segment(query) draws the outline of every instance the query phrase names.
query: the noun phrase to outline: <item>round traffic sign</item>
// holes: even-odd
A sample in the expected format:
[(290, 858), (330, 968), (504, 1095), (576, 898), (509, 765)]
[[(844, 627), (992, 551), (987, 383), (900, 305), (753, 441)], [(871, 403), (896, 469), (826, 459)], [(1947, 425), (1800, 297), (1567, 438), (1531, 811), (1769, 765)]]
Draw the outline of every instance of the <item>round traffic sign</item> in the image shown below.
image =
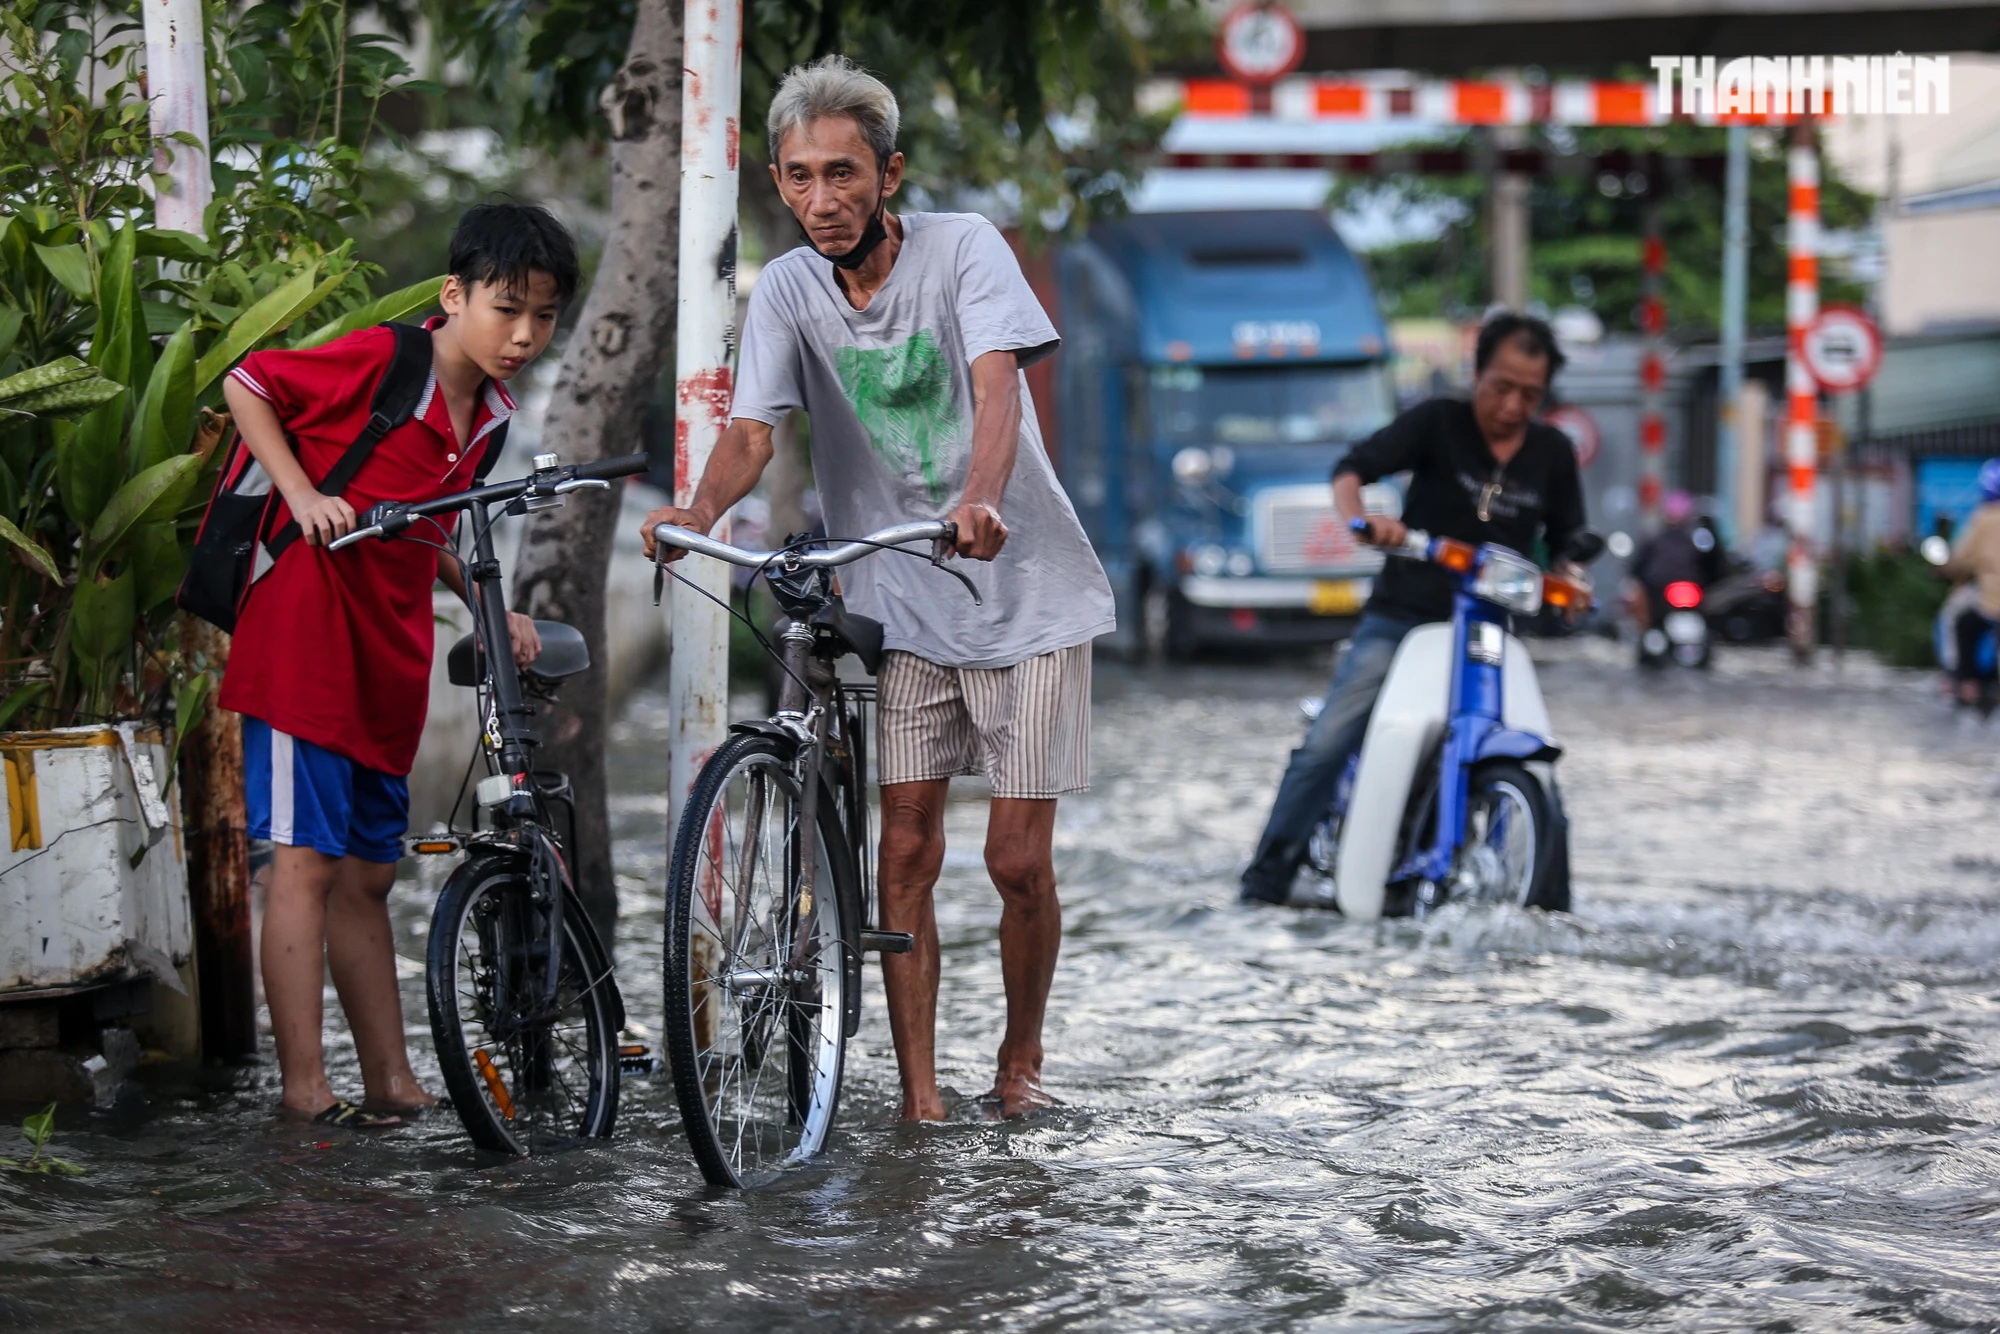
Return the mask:
[(1223, 17), (1217, 36), (1218, 57), (1225, 70), (1239, 80), (1268, 84), (1298, 67), (1304, 55), (1305, 37), (1297, 20), (1284, 5), (1273, 0), (1243, 0)]
[(1588, 468), (1601, 453), (1601, 433), (1593, 417), (1582, 407), (1565, 403), (1551, 409), (1544, 414), (1543, 420), (1568, 436), (1576, 452), (1579, 467)]
[(1822, 308), (1803, 336), (1801, 353), (1809, 373), (1825, 391), (1836, 393), (1856, 390), (1868, 383), (1879, 369), (1884, 349), (1880, 330), (1866, 313), (1855, 306), (1835, 304)]

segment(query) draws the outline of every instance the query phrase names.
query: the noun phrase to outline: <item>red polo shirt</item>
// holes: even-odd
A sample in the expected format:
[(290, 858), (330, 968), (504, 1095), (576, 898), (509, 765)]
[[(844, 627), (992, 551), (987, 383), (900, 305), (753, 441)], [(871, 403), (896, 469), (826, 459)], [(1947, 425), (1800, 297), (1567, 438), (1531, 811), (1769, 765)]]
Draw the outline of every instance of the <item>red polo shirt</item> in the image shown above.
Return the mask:
[[(439, 553), (412, 541), (366, 541), (337, 552), (296, 540), (252, 587), (240, 614), (218, 703), (376, 770), (403, 776), (412, 766), (425, 721), (434, 643), (432, 599)], [(372, 396), (393, 355), (394, 334), (378, 325), (306, 351), (269, 350), (249, 355), (230, 375), (271, 404), (295, 441), (307, 475), (317, 483), (326, 476), (367, 424)], [(478, 398), (471, 441), (459, 443), (433, 372), (413, 418), (385, 435), (343, 493), (358, 515), (380, 501), (420, 502), (469, 489), (487, 436), (516, 410), (503, 386), (489, 380)], [(280, 499), (278, 524), (289, 521), (290, 511)]]

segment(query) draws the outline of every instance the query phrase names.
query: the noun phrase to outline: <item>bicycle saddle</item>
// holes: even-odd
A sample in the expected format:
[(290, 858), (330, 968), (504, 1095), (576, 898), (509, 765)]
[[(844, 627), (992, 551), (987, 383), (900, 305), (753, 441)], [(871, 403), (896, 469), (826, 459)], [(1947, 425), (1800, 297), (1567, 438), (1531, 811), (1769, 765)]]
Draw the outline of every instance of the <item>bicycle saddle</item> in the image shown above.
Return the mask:
[(852, 652), (859, 658), (865, 671), (872, 676), (878, 673), (883, 650), (884, 628), (880, 622), (847, 610), (843, 601), (836, 596), (833, 601), (812, 617), (811, 624), (832, 634), (845, 652)]
[[(588, 650), (582, 634), (572, 626), (560, 622), (536, 619), (534, 623), (541, 640), (541, 652), (535, 661), (522, 674), (550, 684), (586, 670), (590, 664)], [(449, 681), (455, 685), (469, 687), (478, 685), (483, 676), (483, 665), (478, 659), (474, 634), (468, 633), (459, 639), (449, 651), (447, 662)]]

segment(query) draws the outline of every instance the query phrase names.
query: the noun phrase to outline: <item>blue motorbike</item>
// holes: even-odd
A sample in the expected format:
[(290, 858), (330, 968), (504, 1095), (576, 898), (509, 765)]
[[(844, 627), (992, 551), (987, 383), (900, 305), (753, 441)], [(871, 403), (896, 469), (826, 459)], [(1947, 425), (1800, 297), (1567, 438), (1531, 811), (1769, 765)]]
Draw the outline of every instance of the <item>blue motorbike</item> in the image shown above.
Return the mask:
[[(1531, 657), (1509, 628), (1511, 616), (1533, 617), (1544, 606), (1581, 613), (1591, 601), (1588, 585), (1543, 570), (1507, 547), (1471, 544), (1414, 531), (1388, 557), (1424, 561), (1449, 569), (1460, 579), (1451, 622), (1419, 626), (1401, 641), (1361, 744), (1340, 784), (1335, 804), (1311, 840), (1308, 860), (1332, 885), (1333, 903), (1348, 917), (1366, 921), (1386, 915), (1424, 915), (1451, 898), (1567, 911), (1570, 902), (1566, 823), (1553, 769), (1559, 754)], [(1602, 538), (1585, 532), (1562, 554), (1583, 565), (1603, 550)]]

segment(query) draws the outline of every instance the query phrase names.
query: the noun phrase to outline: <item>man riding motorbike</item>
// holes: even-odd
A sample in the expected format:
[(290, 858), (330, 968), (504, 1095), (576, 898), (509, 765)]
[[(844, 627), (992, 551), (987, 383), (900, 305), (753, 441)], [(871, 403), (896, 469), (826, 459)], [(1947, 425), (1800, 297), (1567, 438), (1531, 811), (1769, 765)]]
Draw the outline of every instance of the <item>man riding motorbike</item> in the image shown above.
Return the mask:
[[(1411, 408), (1346, 455), (1333, 472), (1334, 501), (1342, 522), (1365, 517), (1371, 543), (1388, 547), (1403, 542), (1409, 527), (1475, 544), (1496, 543), (1526, 554), (1540, 535), (1551, 553), (1563, 553), (1586, 522), (1577, 458), (1566, 434), (1533, 418), (1564, 359), (1546, 322), (1509, 311), (1490, 317), (1477, 338), (1472, 399), (1436, 398)], [(1451, 618), (1455, 582), (1448, 570), (1417, 562), (1392, 561), (1385, 567), (1333, 677), (1322, 708), (1288, 764), (1253, 860), (1241, 877), (1242, 901), (1285, 904), (1314, 827), (1332, 805), (1342, 772), (1363, 741), (1370, 714), (1402, 639), (1418, 625)], [(1400, 471), (1412, 474), (1402, 520), (1364, 513), (1362, 486)]]
[(1691, 583), (1704, 590), (1720, 580), (1724, 572), (1724, 555), (1711, 527), (1697, 522), (1695, 502), (1685, 491), (1673, 490), (1663, 495), (1660, 510), (1663, 528), (1640, 545), (1628, 569), (1627, 609), (1641, 635), (1662, 622), (1667, 606), (1665, 591), (1674, 583)]

